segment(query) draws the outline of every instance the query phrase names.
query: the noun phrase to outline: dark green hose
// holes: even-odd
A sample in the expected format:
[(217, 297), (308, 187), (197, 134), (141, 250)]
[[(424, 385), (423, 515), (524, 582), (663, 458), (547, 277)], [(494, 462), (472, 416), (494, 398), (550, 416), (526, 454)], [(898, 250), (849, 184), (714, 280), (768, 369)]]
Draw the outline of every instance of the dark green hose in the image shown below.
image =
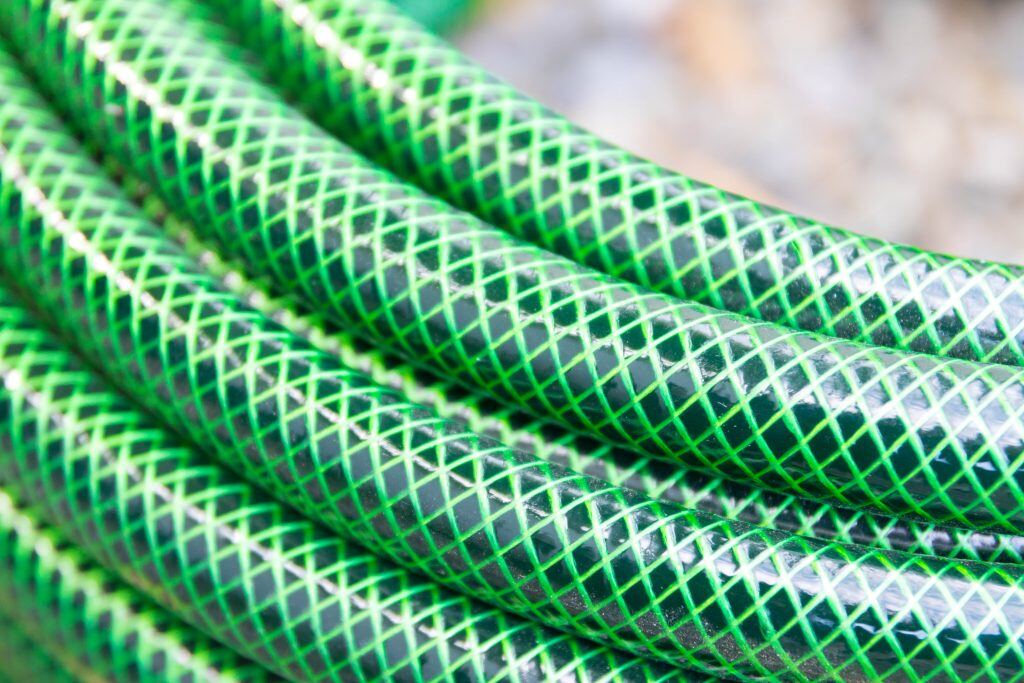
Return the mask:
[(376, 383), (397, 389), (416, 402), (438, 411), (444, 417), (461, 420), (474, 430), (541, 458), (616, 485), (638, 490), (648, 496), (762, 526), (819, 538), (950, 558), (1018, 563), (1024, 562), (1024, 537), (964, 531), (820, 504), (791, 495), (785, 496), (705, 474), (696, 470), (655, 460), (603, 443), (573, 435), (470, 392), (451, 381), (437, 379), (392, 356), (369, 347), (354, 336), (333, 328), (321, 315), (302, 312), (290, 298), (271, 295), (271, 282), (248, 280), (239, 264), (227, 264), (214, 250), (196, 236), (194, 227), (171, 214), (165, 204), (146, 184), (124, 172), (123, 166), (108, 159), (106, 165), (154, 221), (163, 225), (195, 260), (215, 276), (225, 288), (289, 329), (310, 339), (317, 347), (341, 359), (344, 364), (371, 376)]
[[(312, 517), (435, 580), (534, 619), (681, 665), (747, 678), (778, 673), (806, 679), (986, 677), (1014, 680), (1024, 675), (1024, 570), (1004, 565), (958, 562), (824, 542), (765, 530), (656, 501), (533, 459), (421, 408), (349, 370), (222, 292), (129, 203), (11, 75), (0, 98), (2, 166), (0, 221), (6, 221), (3, 271), (78, 348), (135, 400), (217, 456)], [(204, 43), (190, 38), (187, 18), (165, 7), (107, 1), (86, 27), (67, 25), (88, 2), (58, 3), (53, 25), (74, 35), (132, 36), (134, 55), (164, 65), (168, 55), (148, 49), (129, 17), (150, 22), (146, 35), (159, 39), (167, 21), (175, 25), (175, 54), (204, 53)], [(195, 486), (210, 505), (229, 499), (203, 482)], [(30, 462), (18, 470), (20, 478), (48, 470)], [(129, 61), (109, 62), (124, 77)], [(64, 65), (74, 70), (73, 52), (66, 51)], [(290, 165), (270, 174), (288, 179)], [(252, 657), (246, 638), (234, 643)], [(225, 94), (235, 87), (226, 79), (219, 84)], [(201, 181), (194, 173), (182, 179), (187, 184)], [(162, 152), (177, 142), (168, 134)], [(85, 510), (103, 509), (94, 498)], [(226, 192), (206, 195), (220, 203)]]
[(242, 39), (264, 60), (267, 73), (317, 120), (349, 144), (439, 196), (544, 247), (647, 288), (795, 328), (901, 349), (1018, 366), (1024, 365), (1024, 268), (945, 256), (841, 230), (746, 199), (664, 169), (598, 139), (506, 85), (380, 0), (204, 0), (234, 22)]
[(271, 670), (296, 681), (338, 681), (356, 678), (425, 681), (464, 677), (471, 680), (543, 680), (561, 675), (589, 680), (675, 680), (683, 675), (534, 626), (451, 594), (343, 542), (266, 499), (186, 449), (100, 385), (5, 296), (0, 296), (0, 480), (20, 497), (33, 500), (50, 523), (129, 582), (190, 623)]
[(394, 180), (290, 110), (175, 9), (192, 5), (146, 0), (10, 0), (0, 8), (22, 55), (34, 64), (38, 76), (93, 137), (157, 186), (167, 199), (255, 273), (271, 275), (280, 291), (290, 292), (344, 328), (426, 367), (479, 388), (543, 417), (655, 456), (679, 459), (725, 476), (800, 495), (963, 527), (1019, 534), (1024, 528), (1024, 415), (1024, 370), (886, 350), (789, 330), (647, 292), (524, 244)]
[(105, 571), (100, 569), (52, 530), (42, 528), (27, 511), (20, 509), (8, 494), (0, 490), (0, 613), (18, 624), (21, 629), (52, 649), (49, 654), (77, 677), (98, 681), (165, 681), (227, 683), (234, 681), (243, 683), (279, 680), (254, 664), (242, 661), (230, 650), (203, 637), (138, 596)]

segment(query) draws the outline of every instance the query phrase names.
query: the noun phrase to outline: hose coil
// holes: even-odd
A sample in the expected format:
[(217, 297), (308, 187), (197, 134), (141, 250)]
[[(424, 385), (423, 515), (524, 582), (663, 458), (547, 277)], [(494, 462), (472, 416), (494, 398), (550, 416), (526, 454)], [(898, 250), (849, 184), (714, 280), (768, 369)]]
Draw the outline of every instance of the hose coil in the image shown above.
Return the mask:
[[(530, 458), (415, 405), (337, 363), (223, 293), (111, 186), (99, 180), (99, 170), (52, 124), (18, 107), (19, 97), (4, 97), (1, 216), (9, 226), (3, 268), (80, 350), (139, 402), (209, 451), (315, 519), (446, 585), (549, 624), (672, 663), (744, 678), (786, 671), (805, 678), (850, 677), (995, 675), (1008, 680), (1021, 676), (1024, 594), (1020, 569), (999, 565), (956, 562), (835, 544), (775, 532), (658, 502)], [(211, 48), (171, 6), (137, 2), (55, 2), (50, 25), (63, 42), (118, 35), (126, 52), (93, 67), (119, 73), (124, 87), (132, 53), (167, 68), (170, 55), (209, 56)], [(185, 147), (169, 134), (155, 151), (168, 160)], [(229, 193), (206, 190), (188, 199), (227, 203)], [(19, 46), (28, 55), (54, 42), (46, 30), (41, 40)], [(302, 193), (286, 163), (272, 175)], [(180, 180), (203, 191), (205, 178), (194, 169)], [(63, 49), (68, 71), (87, 66)], [(219, 76), (230, 75), (226, 60), (209, 60)], [(148, 41), (167, 40), (164, 50), (142, 49)], [(199, 91), (204, 80), (192, 71), (191, 86)], [(232, 92), (229, 81), (219, 80), (220, 92)], [(240, 140), (235, 119), (229, 133)]]

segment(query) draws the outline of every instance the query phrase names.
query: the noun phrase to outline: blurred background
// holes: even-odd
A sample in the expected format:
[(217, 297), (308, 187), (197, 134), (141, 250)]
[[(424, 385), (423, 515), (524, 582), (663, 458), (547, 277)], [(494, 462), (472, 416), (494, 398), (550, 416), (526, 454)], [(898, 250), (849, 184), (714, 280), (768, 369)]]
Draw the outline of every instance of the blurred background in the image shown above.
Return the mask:
[(474, 18), (452, 37), (459, 46), (498, 75), (592, 131), (670, 168), (844, 227), (942, 251), (1024, 263), (1024, 3), (1009, 0), (709, 0), (482, 0)]

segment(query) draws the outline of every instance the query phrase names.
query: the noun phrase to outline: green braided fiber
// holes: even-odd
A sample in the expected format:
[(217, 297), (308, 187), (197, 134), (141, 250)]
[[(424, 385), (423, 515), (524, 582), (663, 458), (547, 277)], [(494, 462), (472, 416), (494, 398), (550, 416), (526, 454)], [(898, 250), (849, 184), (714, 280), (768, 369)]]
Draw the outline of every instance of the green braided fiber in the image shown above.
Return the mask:
[(15, 622), (0, 615), (0, 683), (13, 683), (42, 682), (49, 683), (78, 683), (80, 680), (71, 675)]
[(345, 365), (370, 375), (377, 384), (397, 389), (417, 403), (433, 408), (445, 417), (462, 420), (473, 429), (540, 458), (617, 485), (639, 490), (651, 498), (659, 498), (752, 524), (825, 539), (957, 559), (1019, 563), (1024, 562), (1024, 537), (964, 531), (820, 504), (794, 496), (785, 496), (704, 474), (684, 466), (672, 465), (619, 449), (611, 445), (575, 436), (470, 392), (451, 381), (437, 379), (377, 349), (369, 348), (354, 336), (333, 328), (320, 314), (302, 312), (289, 297), (271, 295), (272, 285), (264, 279), (248, 280), (239, 264), (226, 262), (195, 234), (194, 227), (172, 214), (162, 200), (145, 183), (126, 173), (121, 165), (107, 157), (105, 165), (154, 221), (163, 225), (193, 258), (240, 298), (294, 332), (310, 339), (317, 347), (340, 358)]
[(33, 499), (50, 522), (121, 576), (189, 622), (278, 673), (298, 681), (394, 679), (420, 681), (466, 677), (473, 680), (544, 680), (552, 676), (577, 676), (584, 680), (675, 680), (682, 675), (535, 626), (451, 594), (343, 542), (265, 498), (177, 444), (84, 371), (13, 303), (0, 295), (0, 478), (21, 497)]
[(109, 151), (150, 179), (171, 203), (246, 263), (249, 272), (271, 274), (279, 290), (292, 292), (340, 326), (446, 376), (471, 384), (537, 415), (660, 457), (676, 458), (760, 486), (944, 524), (1018, 534), (1023, 526), (1024, 370), (889, 351), (780, 328), (638, 289), (517, 241), (382, 174), (289, 109), (252, 79), (169, 3), (156, 0), (11, 0), (0, 7), (19, 48), (51, 91)]
[[(1021, 679), (1024, 667), (1024, 569), (1005, 565), (950, 561), (823, 542), (761, 529), (660, 502), (536, 461), (407, 402), (315, 350), (224, 294), (98, 175), (98, 169), (18, 85), (9, 81), (0, 100), (0, 147), (3, 151), (0, 218), (10, 223), (1, 257), (5, 271), (85, 353), (139, 402), (310, 516), (441, 582), (536, 619), (673, 662), (744, 678), (780, 673), (790, 679)], [(177, 45), (192, 50), (187, 20), (165, 5), (162, 13), (144, 14), (159, 37), (161, 16), (177, 24)], [(111, 0), (87, 25), (72, 29), (79, 36), (117, 16), (115, 32), (136, 30)], [(64, 7), (70, 19), (85, 0)], [(23, 476), (40, 469), (28, 462)]]
[(891, 347), (967, 359), (1024, 366), (1024, 268), (946, 256), (851, 233), (769, 207), (666, 170), (596, 138), (498, 80), (380, 0), (204, 0), (234, 20), (243, 40), (261, 56), (270, 75), (320, 122), (351, 145), (436, 194), (512, 232), (573, 259), (651, 289), (792, 327)]
[[(560, 515), (594, 514), (589, 505), (614, 504), (623, 492), (579, 494), (591, 481), (538, 467), (522, 456), (440, 420), (343, 369), (223, 294), (120, 196), (13, 72), (8, 72), (0, 99), (0, 151), (3, 157), (0, 219), (9, 220), (4, 269), (98, 365), (115, 375), (134, 397), (303, 510), (399, 559), (469, 590), (521, 611), (549, 612), (565, 623), (598, 621), (558, 583), (589, 578), (574, 569), (570, 551), (581, 559), (603, 550), (594, 531), (570, 532), (571, 540), (562, 540), (559, 530), (542, 528), (552, 511)], [(480, 535), (469, 506), (476, 496), (489, 533)], [(506, 574), (523, 576), (520, 584), (501, 590), (488, 585)], [(635, 521), (646, 534), (659, 534), (657, 520), (645, 522), (643, 504)], [(643, 630), (629, 619), (621, 627), (625, 644)], [(619, 515), (609, 513), (600, 533), (619, 533)], [(457, 547), (464, 545), (473, 569), (463, 570)], [(598, 583), (595, 598), (608, 602), (607, 588)], [(548, 561), (549, 545), (568, 548)], [(460, 519), (450, 521), (444, 511), (460, 507)], [(572, 574), (543, 576), (568, 564)], [(538, 576), (553, 594), (538, 594)], [(58, 287), (38, 289), (39, 278)], [(519, 527), (534, 534), (515, 538)], [(509, 543), (507, 548), (494, 548), (493, 541)], [(37, 469), (28, 463), (22, 476)]]
[(84, 679), (103, 681), (259, 682), (277, 679), (251, 663), (241, 661), (232, 651), (214, 644), (122, 586), (107, 572), (97, 568), (77, 550), (72, 548), (52, 530), (43, 529), (28, 513), (20, 509), (6, 492), (0, 491), (0, 609), (40, 642), (53, 648), (51, 654), (69, 670)]

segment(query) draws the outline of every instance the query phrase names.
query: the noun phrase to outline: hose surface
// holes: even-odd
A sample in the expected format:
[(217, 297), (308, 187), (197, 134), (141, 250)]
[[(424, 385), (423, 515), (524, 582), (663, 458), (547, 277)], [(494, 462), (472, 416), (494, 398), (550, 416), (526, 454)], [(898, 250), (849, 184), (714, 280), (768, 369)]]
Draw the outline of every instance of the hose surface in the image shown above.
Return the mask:
[(0, 478), (22, 497), (33, 498), (51, 523), (125, 579), (188, 622), (269, 669), (298, 682), (388, 678), (419, 681), (450, 679), (542, 681), (559, 675), (590, 680), (687, 680), (684, 675), (529, 624), (496, 610), (484, 608), (410, 575), (294, 516), (184, 448), (96, 381), (5, 296), (0, 294), (0, 428)]
[[(0, 221), (6, 221), (3, 273), (17, 283), (78, 348), (142, 405), (303, 512), (440, 582), (535, 619), (683, 666), (745, 678), (781, 673), (805, 679), (990, 677), (1013, 681), (1024, 675), (1024, 570), (1004, 565), (958, 562), (836, 544), (774, 532), (661, 503), (533, 459), (415, 405), (337, 363), (223, 293), (131, 205), (33, 99), (8, 82), (1, 106)], [(135, 36), (131, 13), (151, 5), (105, 2), (90, 22), (67, 33), (87, 37), (113, 17), (116, 32)], [(199, 50), (202, 44), (189, 40), (188, 21), (165, 5), (162, 12), (133, 14), (148, 19), (159, 37), (162, 17), (177, 24), (177, 50)], [(55, 3), (62, 30), (89, 2)], [(204, 483), (196, 486), (212, 505), (227, 499)], [(19, 470), (22, 478), (47, 469), (28, 464)]]
[(50, 91), (98, 141), (154, 184), (173, 205), (245, 263), (249, 272), (271, 274), (279, 290), (293, 293), (340, 325), (416, 362), (547, 418), (654, 456), (677, 459), (758, 486), (934, 522), (1019, 535), (1024, 527), (1024, 369), (896, 352), (780, 328), (639, 289), (518, 241), (383, 174), (280, 102), (175, 8), (192, 6), (147, 0), (10, 0), (0, 8), (20, 50)]
[(120, 584), (119, 580), (96, 566), (51, 529), (44, 529), (4, 491), (0, 491), (0, 610), (40, 643), (49, 644), (50, 655), (76, 676), (89, 681), (167, 681), (225, 683), (257, 683), (280, 680), (253, 664), (242, 660), (229, 649), (213, 643)]
[(241, 37), (266, 64), (266, 73), (320, 123), (362, 152), (441, 197), (541, 246), (646, 288), (792, 327), (904, 350), (1019, 366), (1024, 364), (1024, 268), (947, 256), (856, 234), (782, 211), (674, 173), (604, 142), (511, 88), (380, 0), (205, 0), (233, 22)]
[(315, 346), (341, 359), (343, 364), (367, 374), (378, 384), (396, 389), (414, 401), (437, 411), (441, 416), (466, 422), (473, 430), (548, 461), (607, 482), (639, 491), (645, 495), (764, 527), (840, 542), (956, 559), (1024, 563), (1024, 537), (966, 531), (826, 505), (791, 495), (782, 495), (650, 458), (568, 432), (468, 391), (456, 383), (435, 377), (332, 327), (330, 322), (315, 312), (303, 312), (290, 297), (272, 295), (272, 284), (265, 278), (250, 280), (242, 271), (241, 265), (224, 261), (216, 251), (197, 236), (194, 226), (171, 213), (165, 203), (143, 182), (127, 173), (122, 165), (108, 158), (104, 164), (154, 221), (164, 226), (193, 258), (239, 298), (292, 331), (311, 340)]

